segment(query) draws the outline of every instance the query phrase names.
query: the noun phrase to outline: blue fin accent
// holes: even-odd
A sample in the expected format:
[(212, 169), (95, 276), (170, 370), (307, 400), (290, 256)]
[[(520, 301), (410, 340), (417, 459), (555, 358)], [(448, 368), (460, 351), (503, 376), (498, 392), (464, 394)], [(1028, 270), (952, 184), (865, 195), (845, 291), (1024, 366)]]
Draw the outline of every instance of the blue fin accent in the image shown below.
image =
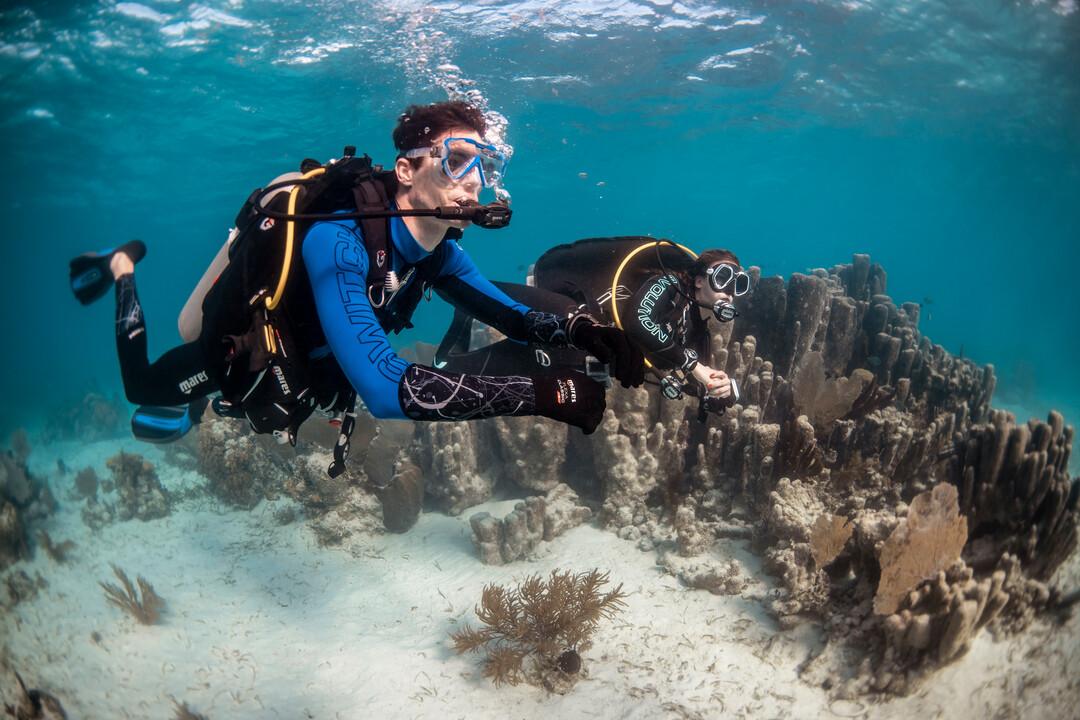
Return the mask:
[(207, 405), (207, 400), (202, 398), (187, 406), (162, 407), (158, 406), (141, 406), (136, 409), (131, 420), (132, 430), (135, 437), (146, 442), (159, 443), (168, 443), (180, 439), (196, 424), (201, 420), (201, 416)]

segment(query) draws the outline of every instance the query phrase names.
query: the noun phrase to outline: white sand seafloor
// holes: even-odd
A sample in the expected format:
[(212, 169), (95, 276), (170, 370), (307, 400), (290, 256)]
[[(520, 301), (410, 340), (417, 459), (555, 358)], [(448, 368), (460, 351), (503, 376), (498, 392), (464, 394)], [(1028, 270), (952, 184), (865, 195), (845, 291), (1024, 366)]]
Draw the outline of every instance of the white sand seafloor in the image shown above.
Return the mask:
[[(594, 526), (581, 526), (542, 546), (535, 560), (498, 567), (481, 564), (471, 543), (468, 516), (481, 508), (503, 516), (513, 503), (490, 503), (453, 517), (427, 512), (406, 535), (352, 535), (340, 547), (322, 548), (303, 520), (279, 526), (274, 511), (292, 500), (262, 502), (252, 511), (227, 510), (205, 494), (182, 502), (163, 520), (118, 522), (94, 533), (80, 520), (81, 503), (69, 498), (75, 470), (91, 465), (106, 478), (105, 460), (122, 448), (150, 458), (169, 491), (202, 485), (199, 475), (166, 465), (159, 449), (131, 441), (36, 446), (29, 460), (32, 472), (47, 478), (62, 506), (45, 526), (55, 541), (71, 539), (77, 544), (69, 563), (56, 564), (42, 552), (15, 567), (49, 582), (37, 596), (4, 613), (0, 640), (28, 684), (58, 696), (71, 718), (173, 718), (173, 698), (210, 718), (779, 718), (856, 717), (925, 718), (1080, 718), (1080, 619), (1074, 616), (1061, 626), (1039, 621), (1022, 635), (997, 641), (983, 631), (966, 654), (909, 697), (887, 700), (840, 701), (798, 679), (798, 667), (821, 641), (813, 623), (782, 633), (759, 602), (772, 583), (742, 542), (718, 543), (712, 552), (737, 560), (753, 582), (741, 596), (721, 596), (687, 588), (657, 565), (655, 555)], [(458, 656), (447, 637), (464, 622), (476, 623), (474, 611), (485, 583), (509, 583), (556, 568), (584, 571), (596, 567), (607, 571), (628, 595), (626, 610), (599, 628), (584, 661), (588, 674), (568, 696), (553, 695), (528, 685), (496, 688), (481, 676), (474, 656)], [(98, 580), (113, 581), (110, 563), (149, 579), (168, 605), (160, 625), (142, 626), (105, 601)], [(1080, 586), (1080, 564), (1076, 553), (1054, 579), (1068, 589)], [(62, 457), (72, 473), (56, 475), (56, 459)]]

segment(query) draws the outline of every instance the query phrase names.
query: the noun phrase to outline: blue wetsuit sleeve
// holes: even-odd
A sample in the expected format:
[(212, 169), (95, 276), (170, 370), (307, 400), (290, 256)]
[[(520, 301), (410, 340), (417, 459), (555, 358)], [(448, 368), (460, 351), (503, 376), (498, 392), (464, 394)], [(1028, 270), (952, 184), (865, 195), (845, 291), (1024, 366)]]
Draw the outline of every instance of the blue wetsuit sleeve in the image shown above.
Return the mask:
[(320, 322), (330, 348), (349, 381), (372, 414), (378, 418), (405, 418), (399, 399), (399, 383), (410, 364), (396, 355), (378, 321), (367, 297), (367, 283), (368, 257), (359, 231), (354, 223), (323, 222), (313, 225), (304, 239), (302, 254), (309, 277)]
[(453, 304), (479, 320), (497, 329), (512, 339), (520, 341), (533, 341), (548, 345), (563, 346), (569, 344), (566, 317), (536, 311), (521, 303), (513, 300), (484, 277), (468, 255), (456, 242), (450, 242), (441, 271), (435, 281), (435, 287)]

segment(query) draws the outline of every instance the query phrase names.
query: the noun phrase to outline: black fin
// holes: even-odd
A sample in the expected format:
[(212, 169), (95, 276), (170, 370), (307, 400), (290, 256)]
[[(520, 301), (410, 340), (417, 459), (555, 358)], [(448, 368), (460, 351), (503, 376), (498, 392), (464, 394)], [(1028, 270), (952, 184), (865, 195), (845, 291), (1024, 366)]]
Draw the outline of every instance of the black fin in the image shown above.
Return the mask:
[(103, 296), (112, 285), (114, 280), (110, 268), (111, 258), (118, 252), (126, 252), (135, 264), (146, 255), (146, 246), (142, 241), (134, 240), (118, 247), (94, 253), (83, 253), (70, 261), (70, 286), (75, 296), (81, 304), (88, 305)]

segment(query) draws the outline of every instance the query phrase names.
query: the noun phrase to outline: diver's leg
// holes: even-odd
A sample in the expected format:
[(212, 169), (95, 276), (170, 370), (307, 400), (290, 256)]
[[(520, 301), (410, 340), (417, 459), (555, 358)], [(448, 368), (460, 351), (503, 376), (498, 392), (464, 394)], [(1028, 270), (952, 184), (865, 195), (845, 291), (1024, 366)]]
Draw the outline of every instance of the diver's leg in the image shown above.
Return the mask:
[(119, 362), (126, 395), (129, 401), (136, 404), (167, 406), (184, 405), (217, 389), (208, 374), (200, 345), (196, 342), (181, 345), (166, 352), (152, 365), (148, 359), (145, 319), (137, 294), (133, 271), (122, 262), (113, 261), (112, 266), (116, 274), (116, 338)]

